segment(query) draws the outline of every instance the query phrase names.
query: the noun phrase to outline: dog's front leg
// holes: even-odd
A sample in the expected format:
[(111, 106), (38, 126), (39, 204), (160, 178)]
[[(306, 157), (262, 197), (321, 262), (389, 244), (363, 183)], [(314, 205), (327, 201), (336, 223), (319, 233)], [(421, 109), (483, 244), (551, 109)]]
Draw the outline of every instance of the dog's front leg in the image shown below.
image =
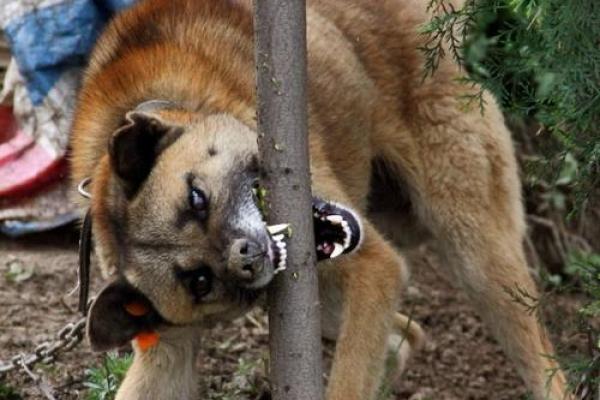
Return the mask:
[(195, 364), (199, 346), (199, 339), (198, 328), (175, 328), (171, 327), (160, 331), (160, 338), (158, 344), (146, 350), (141, 350), (136, 340), (133, 341), (134, 353), (134, 359), (116, 396), (116, 400), (198, 400), (198, 392), (197, 372)]
[(373, 400), (381, 380), (388, 339), (391, 330), (400, 292), (404, 267), (402, 259), (382, 237), (366, 222), (364, 228), (365, 239), (363, 245), (356, 253), (341, 260), (335, 266), (340, 277), (344, 295), (342, 321), (327, 393), (327, 400)]

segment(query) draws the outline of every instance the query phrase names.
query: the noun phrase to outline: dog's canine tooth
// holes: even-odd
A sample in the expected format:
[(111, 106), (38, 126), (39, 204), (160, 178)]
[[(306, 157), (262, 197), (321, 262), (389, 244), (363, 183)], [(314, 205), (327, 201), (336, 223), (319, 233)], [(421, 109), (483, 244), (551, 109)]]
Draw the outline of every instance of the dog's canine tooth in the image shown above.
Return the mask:
[(343, 239), (350, 241), (350, 239), (352, 236), (352, 230), (348, 227), (350, 226), (345, 226), (344, 228), (343, 226), (344, 235), (345, 233), (345, 238)]
[(286, 266), (284, 265), (280, 262), (278, 268), (277, 268), (273, 271), (275, 276), (276, 275), (278, 274), (278, 273), (283, 271), (286, 270)]
[(342, 224), (342, 229), (345, 235), (345, 239), (346, 238), (349, 240), (352, 236), (352, 230), (349, 225), (345, 220)]
[(346, 237), (345, 235), (343, 245), (344, 249), (347, 249), (350, 245), (351, 241), (350, 239), (350, 235), (346, 234)]
[(335, 224), (342, 224), (344, 221), (343, 217), (339, 215), (330, 215), (326, 217), (327, 220)]
[(338, 256), (343, 253), (344, 249), (344, 247), (340, 244), (336, 242), (334, 242), (333, 247), (334, 245), (334, 249), (330, 255), (330, 258), (334, 258)]
[(271, 235), (274, 235), (279, 234), (286, 231), (289, 227), (289, 224), (285, 223), (283, 224), (279, 224), (267, 226), (267, 229)]
[(272, 237), (274, 241), (278, 242), (282, 242), (283, 238), (284, 240), (284, 235), (282, 234), (277, 234)]
[(287, 252), (285, 248), (280, 250), (279, 256), (279, 260), (277, 264), (277, 266), (274, 270), (275, 275), (280, 272), (286, 269), (287, 267)]

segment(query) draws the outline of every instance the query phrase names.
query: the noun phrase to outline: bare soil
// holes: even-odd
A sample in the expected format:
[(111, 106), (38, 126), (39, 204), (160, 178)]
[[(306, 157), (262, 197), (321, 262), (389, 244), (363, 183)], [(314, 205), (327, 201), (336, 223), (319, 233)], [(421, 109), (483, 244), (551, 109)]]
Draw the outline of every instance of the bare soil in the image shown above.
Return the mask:
[[(442, 265), (423, 248), (407, 253), (412, 267), (412, 281), (404, 302), (403, 311), (422, 324), (429, 336), (429, 345), (412, 359), (401, 382), (396, 384), (396, 399), (475, 400), (491, 399), (502, 400), (526, 398), (526, 389), (514, 370), (462, 294), (453, 289)], [(19, 240), (0, 238), (0, 361), (4, 361), (16, 354), (32, 351), (38, 343), (51, 338), (66, 323), (79, 318), (76, 309), (77, 295), (67, 295), (76, 283), (77, 249), (77, 234), (71, 227), (55, 232)], [(257, 310), (231, 324), (220, 326), (206, 332), (203, 350), (198, 361), (201, 371), (199, 377), (206, 399), (258, 399), (266, 384), (264, 376), (267, 353), (267, 327), (264, 312)], [(93, 354), (85, 341), (50, 366), (39, 365), (33, 370), (51, 386), (57, 399), (86, 399), (86, 369), (102, 362), (102, 354)], [(544, 301), (544, 313), (560, 352), (571, 357), (585, 350), (585, 336), (577, 332), (576, 311), (583, 300), (572, 293), (550, 293)], [(38, 387), (23, 373), (11, 372), (0, 384), (12, 386), (24, 399), (44, 399)], [(24, 271), (19, 282), (8, 272), (11, 268)], [(98, 289), (101, 284), (96, 272), (93, 282), (93, 291)], [(324, 351), (328, 357), (333, 351), (330, 343)]]

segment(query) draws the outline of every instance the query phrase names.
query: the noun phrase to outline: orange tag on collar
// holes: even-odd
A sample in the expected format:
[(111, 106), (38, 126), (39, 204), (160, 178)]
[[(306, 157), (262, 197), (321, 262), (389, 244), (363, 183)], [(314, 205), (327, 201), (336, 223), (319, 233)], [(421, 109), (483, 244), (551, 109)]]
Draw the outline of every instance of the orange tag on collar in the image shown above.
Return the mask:
[(138, 317), (145, 315), (150, 311), (146, 305), (142, 303), (138, 302), (133, 302), (129, 303), (127, 303), (124, 307), (127, 312), (128, 313), (133, 316)]
[(142, 332), (135, 336), (135, 340), (136, 340), (140, 350), (145, 351), (157, 345), (159, 340), (159, 334), (156, 332)]

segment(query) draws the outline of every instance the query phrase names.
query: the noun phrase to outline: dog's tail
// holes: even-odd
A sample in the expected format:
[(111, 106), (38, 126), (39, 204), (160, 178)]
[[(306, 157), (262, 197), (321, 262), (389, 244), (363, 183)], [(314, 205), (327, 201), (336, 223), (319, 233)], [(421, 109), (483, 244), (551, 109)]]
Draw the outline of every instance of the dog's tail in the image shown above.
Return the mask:
[(403, 336), (408, 342), (412, 350), (418, 350), (422, 348), (426, 341), (426, 334), (420, 325), (410, 317), (400, 313), (396, 313), (393, 319), (393, 330)]

